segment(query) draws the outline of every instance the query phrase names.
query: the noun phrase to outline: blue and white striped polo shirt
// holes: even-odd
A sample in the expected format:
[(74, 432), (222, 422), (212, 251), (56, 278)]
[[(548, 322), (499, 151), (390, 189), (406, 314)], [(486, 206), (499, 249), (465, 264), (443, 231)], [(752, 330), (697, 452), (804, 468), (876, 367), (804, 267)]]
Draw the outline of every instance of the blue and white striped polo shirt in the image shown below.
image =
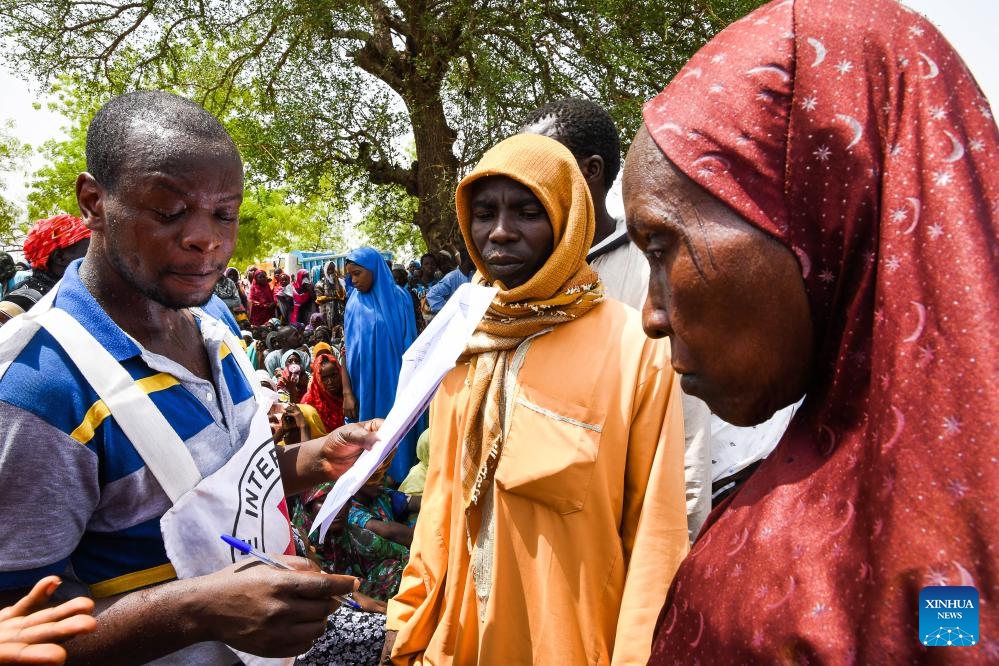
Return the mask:
[[(171, 503), (96, 393), (55, 340), (43, 328), (32, 338), (0, 381), (0, 523), (4, 528), (0, 546), (0, 589), (24, 588), (47, 574), (69, 575), (88, 585), (95, 597), (110, 596), (175, 578), (165, 552), (158, 522)], [(79, 279), (79, 262), (73, 263), (64, 276), (55, 304), (77, 319), (135, 379), (185, 443), (203, 476), (215, 472), (238, 450), (248, 432), (256, 404), (251, 387), (232, 354), (245, 353), (209, 336), (205, 340), (214, 382), (205, 381), (172, 360), (144, 349), (109, 318)], [(223, 320), (238, 334), (238, 328), (224, 304), (214, 295), (204, 312)]]

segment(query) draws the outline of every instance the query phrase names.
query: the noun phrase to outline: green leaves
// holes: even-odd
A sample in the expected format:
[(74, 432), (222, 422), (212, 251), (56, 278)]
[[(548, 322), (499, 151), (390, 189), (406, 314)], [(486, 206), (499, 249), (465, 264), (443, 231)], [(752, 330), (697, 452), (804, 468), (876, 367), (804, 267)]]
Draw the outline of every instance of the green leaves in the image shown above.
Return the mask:
[[(0, 184), (6, 185), (6, 178), (15, 177), (16, 172), (22, 172), (25, 167), (25, 162), (30, 152), (30, 147), (16, 138), (14, 125), (12, 121), (0, 124)], [(17, 205), (0, 193), (0, 249), (11, 247), (14, 243), (14, 238), (21, 230), (24, 223), (23, 214)]]
[[(763, 3), (759, 0), (552, 0), (540, 3), (505, 0), (367, 0), (363, 1), (181, 0), (42, 1), (0, 0), (0, 27), (15, 45), (9, 57), (44, 79), (68, 72), (89, 101), (140, 87), (172, 90), (201, 102), (225, 122), (244, 155), (250, 184), (282, 188), (297, 201), (355, 210), (354, 217), (365, 219), (364, 233), (379, 233), (397, 223), (414, 223), (431, 250), (456, 240), (452, 195), (457, 181), (493, 143), (513, 132), (527, 113), (548, 101), (568, 96), (589, 97), (605, 105), (619, 124), (625, 149), (640, 124), (642, 103), (661, 90), (692, 53), (727, 23)], [(383, 242), (409, 244), (412, 234), (390, 231)]]

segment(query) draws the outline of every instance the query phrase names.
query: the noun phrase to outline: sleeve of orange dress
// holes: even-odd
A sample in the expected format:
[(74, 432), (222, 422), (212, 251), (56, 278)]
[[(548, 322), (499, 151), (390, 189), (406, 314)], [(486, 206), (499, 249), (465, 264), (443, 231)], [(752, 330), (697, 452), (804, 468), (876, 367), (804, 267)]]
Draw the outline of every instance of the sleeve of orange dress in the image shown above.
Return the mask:
[(647, 377), (636, 390), (630, 434), (621, 534), (628, 565), (612, 660), (613, 664), (646, 664), (650, 653), (654, 627), (669, 585), (689, 546), (685, 505), (683, 417), (679, 384), (676, 375), (669, 364), (665, 341), (647, 341), (644, 358), (649, 368)]
[(447, 568), (448, 545), (444, 541), (450, 536), (452, 481), (456, 452), (457, 433), (454, 424), (454, 409), (452, 395), (461, 388), (465, 375), (454, 370), (445, 379), (431, 406), (431, 432), (430, 457), (421, 510), (415, 527), (409, 562), (405, 568), (398, 593), (387, 604), (387, 629), (398, 631), (393, 652), (393, 664), (418, 664), (436, 626), (438, 609), (430, 596), (434, 591), (440, 596)]

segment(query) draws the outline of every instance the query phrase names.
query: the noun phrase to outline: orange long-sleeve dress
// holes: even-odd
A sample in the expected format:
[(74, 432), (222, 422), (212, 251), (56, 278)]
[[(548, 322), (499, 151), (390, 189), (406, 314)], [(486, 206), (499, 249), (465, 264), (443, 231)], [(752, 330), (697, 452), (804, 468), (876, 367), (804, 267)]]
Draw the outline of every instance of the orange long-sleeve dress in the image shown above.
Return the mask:
[[(429, 473), (409, 564), (398, 595), (388, 603), (388, 628), (399, 631), (392, 656), (396, 664), (645, 664), (649, 654), (654, 624), (669, 584), (688, 547), (684, 490), (682, 417), (679, 386), (669, 363), (668, 342), (649, 340), (642, 332), (637, 311), (609, 299), (581, 318), (527, 341), (512, 353), (508, 377), (506, 435), (488, 500), (472, 507), (467, 515), (462, 505), (460, 446), (467, 417), (466, 365), (461, 364), (446, 377), (433, 404)], [(493, 528), (492, 547), (482, 545), (482, 523)], [(483, 504), (494, 518), (483, 520)]]

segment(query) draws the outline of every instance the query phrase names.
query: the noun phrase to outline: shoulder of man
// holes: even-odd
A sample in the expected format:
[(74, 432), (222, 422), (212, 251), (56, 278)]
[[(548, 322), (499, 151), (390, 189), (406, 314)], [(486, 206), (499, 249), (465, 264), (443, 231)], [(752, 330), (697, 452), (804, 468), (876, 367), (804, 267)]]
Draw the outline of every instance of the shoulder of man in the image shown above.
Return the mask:
[(201, 308), (205, 313), (224, 322), (235, 336), (240, 336), (241, 332), (237, 322), (225, 302), (214, 293), (210, 300)]
[(0, 401), (30, 413), (67, 434), (75, 432), (92, 406), (99, 399), (96, 393), (84, 379), (61, 346), (46, 330), (40, 329), (31, 337), (5, 370), (0, 380)]

